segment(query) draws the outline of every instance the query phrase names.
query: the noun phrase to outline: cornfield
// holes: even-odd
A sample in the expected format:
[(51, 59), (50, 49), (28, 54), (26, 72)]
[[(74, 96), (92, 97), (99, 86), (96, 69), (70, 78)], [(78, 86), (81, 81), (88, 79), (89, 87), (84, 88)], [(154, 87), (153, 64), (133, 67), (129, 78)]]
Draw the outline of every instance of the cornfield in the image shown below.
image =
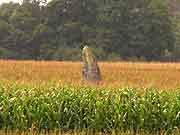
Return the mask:
[(143, 92), (137, 92), (137, 90), (128, 88), (124, 89), (117, 89), (115, 90), (98, 88), (80, 87), (45, 87), (41, 87), (37, 88), (12, 86), (14, 87), (8, 88), (0, 87), (0, 128), (6, 130), (16, 130), (25, 131), (31, 128), (37, 131), (46, 131), (59, 129), (63, 131), (73, 130), (89, 132), (117, 133), (122, 132), (129, 132), (134, 134), (139, 132), (156, 133), (171, 133), (178, 130), (180, 125), (180, 94), (178, 91), (173, 93), (165, 91), (159, 92), (153, 89), (148, 89), (142, 93)]
[(41, 61), (37, 62), (33, 61), (0, 61), (0, 134), (30, 134), (48, 134), (52, 135), (57, 134), (65, 134), (69, 135), (80, 134), (115, 134), (124, 135), (139, 134), (143, 135), (166, 134), (180, 134), (180, 94), (179, 90), (180, 82), (180, 64), (170, 63), (132, 63), (122, 62), (110, 63), (101, 62), (100, 65), (103, 81), (98, 85), (86, 85), (81, 78), (81, 72), (82, 64), (79, 62), (49, 62)]

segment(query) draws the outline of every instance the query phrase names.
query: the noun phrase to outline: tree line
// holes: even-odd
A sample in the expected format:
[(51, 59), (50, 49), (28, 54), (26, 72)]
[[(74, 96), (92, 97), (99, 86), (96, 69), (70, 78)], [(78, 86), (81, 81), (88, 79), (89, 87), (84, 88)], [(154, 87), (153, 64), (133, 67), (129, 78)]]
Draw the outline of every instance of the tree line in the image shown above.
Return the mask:
[(180, 50), (178, 46), (180, 42), (179, 38), (180, 34), (178, 30), (180, 26), (178, 22), (178, 17), (171, 14), (168, 1), (164, 0), (97, 0), (53, 0), (49, 2), (41, 0), (23, 0), (22, 4), (14, 3), (8, 3), (0, 5), (0, 59), (23, 59), (46, 60), (81, 60), (81, 51), (84, 45), (90, 46), (100, 60), (144, 60), (177, 61), (180, 57)]

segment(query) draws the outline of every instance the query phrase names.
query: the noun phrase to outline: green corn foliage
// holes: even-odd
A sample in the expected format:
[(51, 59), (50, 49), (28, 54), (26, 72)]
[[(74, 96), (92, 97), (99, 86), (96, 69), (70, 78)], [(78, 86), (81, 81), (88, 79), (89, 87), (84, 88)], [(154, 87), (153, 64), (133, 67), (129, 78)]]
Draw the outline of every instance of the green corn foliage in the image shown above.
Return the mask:
[(7, 89), (1, 86), (0, 89), (0, 128), (3, 130), (18, 130), (23, 131), (33, 127), (35, 130), (40, 131), (58, 130), (65, 131), (77, 130), (78, 131), (114, 133), (124, 132), (133, 133), (143, 132), (146, 133), (172, 133), (180, 129), (180, 93), (178, 92), (170, 93), (172, 92), (158, 92), (158, 90), (149, 89), (142, 94), (135, 89), (123, 89), (117, 90), (89, 88), (87, 87), (78, 88), (65, 86), (66, 87), (35, 87), (35, 88), (15, 86)]

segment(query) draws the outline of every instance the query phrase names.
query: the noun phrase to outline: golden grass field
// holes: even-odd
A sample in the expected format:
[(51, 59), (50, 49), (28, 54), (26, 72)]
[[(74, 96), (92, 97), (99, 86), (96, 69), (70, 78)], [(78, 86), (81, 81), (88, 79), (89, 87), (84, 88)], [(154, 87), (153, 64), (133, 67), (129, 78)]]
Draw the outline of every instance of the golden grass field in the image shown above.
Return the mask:
[[(99, 86), (112, 87), (141, 87), (139, 88), (146, 87), (155, 87), (163, 89), (169, 89), (176, 88), (180, 87), (180, 63), (158, 63), (153, 62), (149, 63), (137, 62), (101, 62), (99, 63), (103, 79)], [(31, 84), (36, 85), (47, 84), (51, 83), (65, 85), (63, 84), (79, 85), (83, 84), (81, 72), (83, 66), (81, 62), (73, 62), (41, 61), (22, 61), (4, 60), (0, 60), (0, 82), (7, 84), (13, 83), (24, 84)]]

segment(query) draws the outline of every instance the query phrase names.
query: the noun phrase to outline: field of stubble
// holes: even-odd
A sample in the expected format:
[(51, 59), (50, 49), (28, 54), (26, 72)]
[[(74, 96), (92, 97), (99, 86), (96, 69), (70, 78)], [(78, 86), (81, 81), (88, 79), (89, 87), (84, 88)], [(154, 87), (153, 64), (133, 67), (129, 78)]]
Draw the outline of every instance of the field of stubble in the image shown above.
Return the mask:
[[(180, 63), (144, 63), (122, 62), (101, 62), (99, 63), (103, 79), (100, 86), (111, 87), (136, 87), (141, 88), (148, 87), (154, 87), (164, 89), (168, 89), (176, 88), (180, 87)], [(6, 84), (10, 83), (31, 84), (37, 85), (54, 83), (52, 84), (60, 84), (65, 85), (63, 84), (79, 85), (83, 85), (82, 77), (81, 73), (82, 69), (82, 63), (78, 62), (61, 62), (53, 61), (55, 62), (36, 61), (38, 62), (32, 61), (8, 61), (0, 60), (0, 82), (6, 83)]]

